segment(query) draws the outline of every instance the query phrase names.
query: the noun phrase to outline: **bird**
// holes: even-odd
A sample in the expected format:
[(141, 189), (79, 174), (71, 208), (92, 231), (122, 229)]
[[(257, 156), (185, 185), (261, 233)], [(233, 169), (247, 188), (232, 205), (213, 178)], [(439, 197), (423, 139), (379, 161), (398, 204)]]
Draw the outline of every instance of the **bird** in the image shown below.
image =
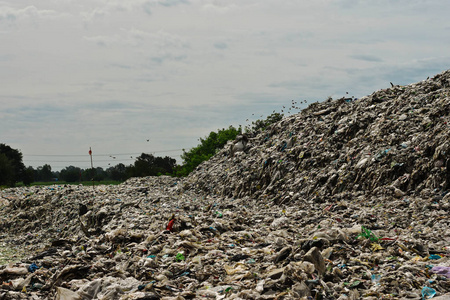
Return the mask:
[(149, 142), (149, 139), (147, 139), (147, 142)]
[(391, 82), (390, 81), (391, 87), (394, 87), (393, 83)]

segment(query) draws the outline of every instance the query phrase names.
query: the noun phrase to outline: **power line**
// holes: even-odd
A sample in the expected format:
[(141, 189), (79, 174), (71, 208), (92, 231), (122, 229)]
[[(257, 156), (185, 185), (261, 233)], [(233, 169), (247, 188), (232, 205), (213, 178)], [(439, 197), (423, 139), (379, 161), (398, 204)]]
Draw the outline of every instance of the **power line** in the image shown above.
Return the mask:
[[(113, 154), (115, 153), (101, 154), (94, 154), (92, 155), (98, 157), (103, 156), (109, 156), (130, 155), (139, 155), (143, 153), (153, 153), (172, 152), (181, 151), (185, 149), (172, 149), (170, 150), (149, 151), (144, 152), (134, 153), (119, 153)], [(23, 154), (23, 156), (33, 156), (54, 157), (84, 157), (90, 155), (88, 154), (83, 155), (77, 154)]]
[[(52, 161), (44, 160), (28, 160), (28, 159), (25, 161), (32, 162), (45, 162), (58, 163), (75, 162), (85, 162), (88, 160), (74, 160), (58, 161), (50, 160)], [(114, 161), (114, 160), (96, 160), (96, 162), (109, 162)], [(127, 161), (134, 160), (132, 159), (120, 159), (118, 160), (116, 158), (115, 161)]]

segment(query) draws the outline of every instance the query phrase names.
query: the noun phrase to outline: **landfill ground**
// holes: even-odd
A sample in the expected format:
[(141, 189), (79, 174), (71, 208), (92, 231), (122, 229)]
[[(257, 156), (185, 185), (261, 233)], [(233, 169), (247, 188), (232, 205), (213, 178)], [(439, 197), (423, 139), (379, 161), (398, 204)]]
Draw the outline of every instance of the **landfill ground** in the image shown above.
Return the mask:
[(108, 299), (434, 299), (450, 299), (450, 231), (449, 226), (450, 192), (450, 70), (409, 86), (393, 86), (359, 99), (340, 99), (314, 103), (296, 115), (289, 116), (259, 133), (240, 136), (185, 178), (159, 177), (133, 178), (118, 186), (58, 186), (10, 188), (0, 191), (0, 274), (1, 278), (0, 299), (57, 299), (61, 300)]

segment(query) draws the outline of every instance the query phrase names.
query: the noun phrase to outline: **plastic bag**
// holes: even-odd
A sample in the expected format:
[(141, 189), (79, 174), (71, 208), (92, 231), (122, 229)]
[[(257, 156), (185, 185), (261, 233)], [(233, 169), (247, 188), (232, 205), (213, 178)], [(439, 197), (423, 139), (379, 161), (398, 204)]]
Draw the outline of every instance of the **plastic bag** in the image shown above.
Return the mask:
[(362, 237), (366, 238), (373, 242), (378, 242), (379, 238), (375, 236), (375, 235), (372, 231), (368, 229), (363, 226), (361, 226), (361, 234), (358, 235), (357, 238), (361, 236)]

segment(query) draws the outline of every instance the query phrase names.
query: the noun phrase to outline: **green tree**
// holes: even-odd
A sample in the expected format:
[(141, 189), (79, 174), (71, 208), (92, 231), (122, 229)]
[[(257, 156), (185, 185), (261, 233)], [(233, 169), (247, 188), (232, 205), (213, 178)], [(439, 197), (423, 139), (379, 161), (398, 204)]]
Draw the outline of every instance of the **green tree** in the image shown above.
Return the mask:
[(172, 174), (174, 168), (176, 164), (176, 160), (167, 156), (163, 158), (161, 157), (156, 157), (151, 154), (142, 153), (139, 157), (137, 157), (132, 170), (132, 176), (137, 177), (151, 176), (155, 176), (165, 174)]
[[(78, 167), (70, 166), (65, 168), (60, 171), (60, 178), (62, 181), (71, 182), (76, 182), (81, 180), (82, 178), (81, 179), (82, 170)], [(89, 180), (91, 179), (86, 179)]]
[(115, 166), (111, 167), (106, 170), (107, 176), (109, 178), (113, 180), (120, 181), (124, 181), (130, 177), (127, 176), (126, 167), (124, 164), (120, 163)]
[(85, 181), (93, 180), (96, 181), (100, 181), (104, 180), (107, 176), (106, 173), (103, 168), (99, 167), (95, 168), (90, 168), (83, 170), (82, 171), (82, 180)]
[(25, 169), (22, 180), (24, 185), (29, 186), (33, 181), (34, 183), (35, 177), (35, 175), (36, 171), (32, 168), (34, 167), (29, 166), (29, 167)]
[(7, 186), (12, 186), (13, 184), (13, 178), (14, 170), (10, 160), (8, 158), (5, 154), (1, 153), (0, 154), (0, 186), (4, 185)]
[(97, 181), (101, 181), (106, 179), (107, 175), (106, 171), (101, 167), (97, 167), (95, 170), (94, 180)]
[[(25, 171), (25, 167), (22, 161), (22, 153), (19, 151), (10, 147), (10, 146), (4, 144), (0, 144), (0, 154), (3, 154), (6, 159), (9, 163), (5, 161), (3, 162), (4, 166), (3, 166), (8, 173), (4, 173), (9, 177), (7, 179), (3, 179), (4, 183), (0, 183), (1, 184), (6, 184), (10, 186), (14, 186), (17, 182), (21, 181)], [(9, 170), (11, 166), (12, 170)], [(5, 178), (5, 175), (1, 176)]]
[(53, 177), (51, 166), (47, 164), (45, 164), (42, 166), (37, 167), (36, 172), (36, 181), (51, 181)]
[(183, 160), (183, 164), (177, 168), (175, 172), (176, 176), (186, 176), (195, 169), (198, 165), (204, 161), (209, 160), (219, 149), (223, 148), (227, 141), (235, 139), (237, 135), (242, 133), (241, 127), (237, 128), (231, 126), (227, 129), (222, 129), (217, 132), (212, 132), (205, 138), (200, 138), (200, 144), (186, 152), (184, 148), (181, 157)]

